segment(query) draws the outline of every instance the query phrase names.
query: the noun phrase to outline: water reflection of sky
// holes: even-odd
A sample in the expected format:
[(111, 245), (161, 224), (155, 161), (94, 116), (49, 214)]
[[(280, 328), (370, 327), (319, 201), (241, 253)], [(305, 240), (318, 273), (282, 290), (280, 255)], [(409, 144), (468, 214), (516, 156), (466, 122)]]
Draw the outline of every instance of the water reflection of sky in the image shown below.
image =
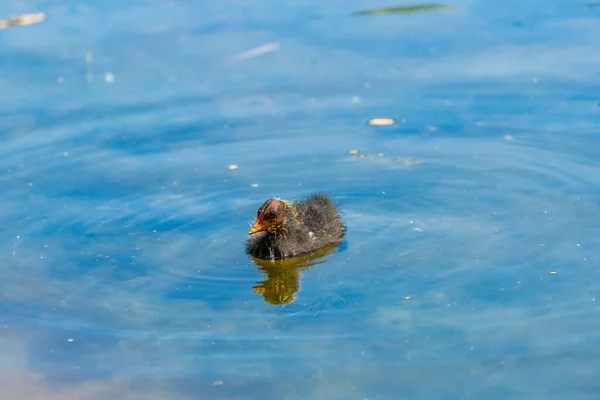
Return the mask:
[[(90, 4), (40, 1), (0, 4), (0, 18), (30, 12), (47, 12), (45, 23), (1, 31), (0, 122), (0, 179), (3, 184), (0, 313), (0, 383), (2, 399), (207, 398), (520, 398), (592, 398), (598, 390), (596, 356), (600, 351), (597, 326), (598, 192), (599, 53), (594, 50), (600, 36), (598, 10), (576, 2), (457, 3), (456, 10), (396, 15), (351, 17), (352, 11), (391, 4), (356, 2), (247, 4), (243, 2), (147, 2)], [(339, 203), (349, 232), (343, 247), (293, 276), (259, 268), (243, 254), (243, 243), (257, 206), (270, 195), (294, 198), (310, 190), (328, 190)], [(270, 276), (276, 288), (300, 288), (288, 305), (272, 305), (255, 288)], [(266, 43), (278, 43), (279, 51), (241, 61), (232, 57)], [(392, 116), (398, 125), (373, 129), (364, 122), (374, 116)], [(114, 84), (105, 83), (106, 73), (114, 74)], [(347, 154), (353, 147), (366, 157)]]

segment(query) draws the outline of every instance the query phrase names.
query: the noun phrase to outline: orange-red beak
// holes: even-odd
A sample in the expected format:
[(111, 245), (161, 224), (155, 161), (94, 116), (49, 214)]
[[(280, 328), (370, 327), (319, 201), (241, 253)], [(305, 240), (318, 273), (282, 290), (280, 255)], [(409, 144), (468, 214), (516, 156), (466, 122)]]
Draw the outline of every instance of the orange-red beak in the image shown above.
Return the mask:
[(266, 230), (266, 228), (258, 218), (256, 221), (250, 229), (249, 234), (252, 234), (260, 232)]

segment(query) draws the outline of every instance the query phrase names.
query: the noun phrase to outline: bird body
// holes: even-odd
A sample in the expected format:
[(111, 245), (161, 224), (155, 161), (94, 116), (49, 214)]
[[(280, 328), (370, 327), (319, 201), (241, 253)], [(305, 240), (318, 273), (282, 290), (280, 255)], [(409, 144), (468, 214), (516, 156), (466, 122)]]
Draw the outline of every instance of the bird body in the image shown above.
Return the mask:
[(268, 259), (281, 259), (300, 256), (327, 246), (340, 243), (345, 233), (337, 208), (327, 194), (315, 193), (298, 202), (294, 203), (279, 199), (269, 199), (258, 209), (256, 221), (250, 230), (250, 236), (246, 248), (247, 253), (259, 258)]

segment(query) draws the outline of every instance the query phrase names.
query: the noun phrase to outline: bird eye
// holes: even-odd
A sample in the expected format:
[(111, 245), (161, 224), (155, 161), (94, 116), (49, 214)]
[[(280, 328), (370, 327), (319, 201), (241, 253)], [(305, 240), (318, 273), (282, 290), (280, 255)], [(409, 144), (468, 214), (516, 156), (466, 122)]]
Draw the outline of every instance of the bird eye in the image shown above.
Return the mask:
[(274, 218), (276, 217), (276, 213), (274, 212), (270, 212), (269, 215), (270, 218)]

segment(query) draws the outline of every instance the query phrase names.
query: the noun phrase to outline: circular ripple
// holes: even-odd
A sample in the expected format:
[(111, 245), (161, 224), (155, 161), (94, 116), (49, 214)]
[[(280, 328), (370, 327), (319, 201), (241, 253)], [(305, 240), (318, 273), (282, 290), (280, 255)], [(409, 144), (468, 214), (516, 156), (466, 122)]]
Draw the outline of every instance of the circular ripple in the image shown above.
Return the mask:
[[(589, 216), (599, 214), (594, 196), (600, 175), (593, 158), (578, 147), (563, 147), (559, 134), (512, 132), (509, 140), (501, 132), (452, 137), (447, 131), (406, 136), (349, 127), (347, 132), (339, 127), (313, 132), (310, 124), (292, 120), (290, 129), (279, 128), (242, 138), (207, 146), (190, 138), (187, 147), (178, 142), (162, 151), (135, 152), (131, 143), (119, 150), (118, 140), (106, 140), (84, 147), (66, 139), (60, 149), (47, 143), (4, 162), (15, 171), (2, 177), (7, 183), (4, 212), (19, 222), (5, 233), (4, 262), (13, 268), (1, 271), (4, 287), (2, 298), (9, 324), (39, 326), (59, 334), (96, 341), (121, 338), (120, 347), (134, 354), (155, 350), (156, 342), (168, 343), (173, 353), (182, 354), (192, 349), (207, 357), (238, 356), (243, 348), (248, 359), (266, 354), (298, 355), (297, 338), (310, 342), (336, 340), (361, 354), (356, 338), (379, 338), (371, 350), (386, 351), (386, 343), (405, 346), (405, 340), (424, 350), (423, 337), (460, 339), (466, 333), (461, 323), (478, 320), (471, 333), (477, 343), (488, 331), (483, 326), (497, 326), (511, 315), (527, 319), (529, 309), (546, 316), (550, 308), (566, 318), (578, 319), (568, 308), (588, 304), (597, 288), (589, 281), (588, 263), (594, 259), (596, 228)], [(263, 200), (275, 196), (294, 200), (313, 190), (327, 190), (339, 205), (348, 233), (341, 247), (296, 266), (273, 265), (248, 258), (243, 251), (249, 225)], [(39, 164), (23, 163), (27, 155), (36, 158)], [(348, 333), (348, 320), (361, 321)], [(422, 349), (420, 357), (433, 357)]]

